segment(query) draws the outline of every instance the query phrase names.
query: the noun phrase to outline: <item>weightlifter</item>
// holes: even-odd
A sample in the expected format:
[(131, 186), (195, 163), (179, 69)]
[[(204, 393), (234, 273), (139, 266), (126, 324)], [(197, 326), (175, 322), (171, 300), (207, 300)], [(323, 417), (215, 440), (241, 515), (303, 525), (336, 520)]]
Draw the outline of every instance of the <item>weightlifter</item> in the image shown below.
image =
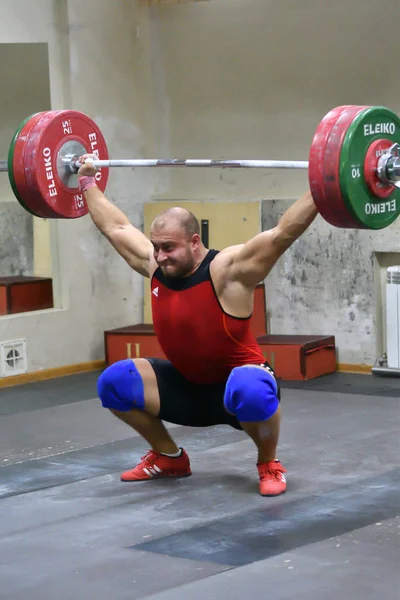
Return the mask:
[(192, 213), (182, 208), (174, 208), (161, 213), (151, 225), (150, 239), (132, 225), (123, 212), (108, 200), (97, 186), (95, 180), (96, 168), (86, 159), (94, 159), (93, 154), (80, 157), (79, 186), (85, 197), (92, 220), (96, 226), (134, 271), (150, 278), (153, 321), (158, 340), (168, 360), (152, 358), (123, 360), (109, 366), (98, 378), (98, 394), (103, 406), (139, 433), (151, 448), (137, 466), (121, 474), (122, 481), (140, 481), (164, 477), (183, 477), (191, 475), (190, 460), (184, 449), (177, 446), (164, 425), (163, 421), (187, 426), (204, 427), (225, 424), (246, 432), (258, 449), (257, 464), (261, 496), (275, 496), (286, 492), (286, 471), (276, 456), (280, 425), (280, 392), (274, 373), (265, 360), (250, 329), (250, 324), (255, 286), (266, 277), (278, 259), (309, 226), (318, 213), (310, 192), (306, 193), (286, 211), (275, 228), (262, 232), (244, 244), (228, 247), (220, 251), (206, 249), (200, 238), (198, 221)]

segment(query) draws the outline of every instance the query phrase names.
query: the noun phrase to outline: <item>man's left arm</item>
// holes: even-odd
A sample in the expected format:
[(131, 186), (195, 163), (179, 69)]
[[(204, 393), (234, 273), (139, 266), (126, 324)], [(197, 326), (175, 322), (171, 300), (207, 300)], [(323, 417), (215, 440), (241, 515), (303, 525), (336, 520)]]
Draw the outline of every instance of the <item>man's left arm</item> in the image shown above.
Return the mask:
[(254, 287), (265, 278), (281, 255), (302, 235), (318, 215), (318, 211), (312, 197), (311, 193), (307, 192), (286, 211), (275, 228), (260, 233), (243, 245), (235, 255), (229, 267), (229, 278), (241, 282), (247, 287)]

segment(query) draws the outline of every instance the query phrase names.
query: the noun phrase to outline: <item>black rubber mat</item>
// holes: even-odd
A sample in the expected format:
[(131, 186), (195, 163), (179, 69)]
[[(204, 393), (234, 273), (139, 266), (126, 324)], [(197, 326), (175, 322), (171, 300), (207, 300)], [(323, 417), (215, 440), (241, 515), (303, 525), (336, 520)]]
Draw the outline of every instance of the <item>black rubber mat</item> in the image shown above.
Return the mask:
[(394, 377), (378, 377), (373, 375), (369, 375), (346, 373), (333, 373), (314, 379), (303, 381), (280, 381), (281, 389), (294, 389), (315, 391), (351, 394), (374, 395), (384, 397), (400, 397), (400, 378)]
[(214, 562), (225, 565), (242, 566), (290, 551), (303, 546), (341, 535), (398, 515), (400, 503), (400, 470), (396, 469), (373, 478), (291, 502), (275, 505), (226, 518), (222, 517), (216, 522), (136, 545), (131, 548), (181, 558)]
[[(114, 472), (118, 472), (134, 466), (139, 461), (143, 454), (143, 440), (139, 437), (134, 437), (62, 454), (24, 462), (0, 468), (0, 498), (12, 496), (84, 480)], [(181, 427), (174, 429), (174, 435), (179, 436), (179, 443), (183, 445), (188, 452), (206, 450), (237, 442), (245, 438), (245, 434), (228, 426), (219, 426), (203, 429), (192, 429)]]

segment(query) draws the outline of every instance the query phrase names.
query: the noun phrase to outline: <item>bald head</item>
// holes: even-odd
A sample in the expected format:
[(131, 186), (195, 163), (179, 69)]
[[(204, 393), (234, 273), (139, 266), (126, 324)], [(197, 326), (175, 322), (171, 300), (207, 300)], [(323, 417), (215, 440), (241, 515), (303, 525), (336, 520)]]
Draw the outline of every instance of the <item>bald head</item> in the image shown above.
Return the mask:
[(190, 239), (195, 234), (199, 234), (200, 232), (199, 222), (193, 213), (185, 208), (177, 207), (173, 207), (162, 212), (156, 217), (151, 226), (151, 230), (163, 231), (172, 227), (176, 226), (185, 232), (187, 238)]
[(153, 256), (164, 275), (177, 278), (189, 276), (201, 263), (208, 251), (203, 245), (199, 234), (200, 230), (199, 223), (194, 214), (184, 208), (175, 207), (165, 211), (158, 215), (151, 225), (150, 238), (153, 245)]

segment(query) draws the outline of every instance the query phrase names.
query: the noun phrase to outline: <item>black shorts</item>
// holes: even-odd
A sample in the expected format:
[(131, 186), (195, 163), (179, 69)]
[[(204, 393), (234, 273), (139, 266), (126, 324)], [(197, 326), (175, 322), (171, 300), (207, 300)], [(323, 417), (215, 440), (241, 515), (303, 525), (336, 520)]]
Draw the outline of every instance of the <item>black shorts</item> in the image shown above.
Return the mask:
[[(242, 430), (242, 428), (237, 418), (226, 411), (223, 403), (226, 381), (213, 384), (196, 384), (185, 379), (169, 361), (156, 358), (148, 359), (154, 370), (156, 375), (160, 400), (160, 409), (159, 418), (164, 421), (180, 425), (196, 427), (205, 427), (222, 424), (229, 425), (236, 429)], [(278, 397), (280, 400), (279, 383), (278, 385)]]

